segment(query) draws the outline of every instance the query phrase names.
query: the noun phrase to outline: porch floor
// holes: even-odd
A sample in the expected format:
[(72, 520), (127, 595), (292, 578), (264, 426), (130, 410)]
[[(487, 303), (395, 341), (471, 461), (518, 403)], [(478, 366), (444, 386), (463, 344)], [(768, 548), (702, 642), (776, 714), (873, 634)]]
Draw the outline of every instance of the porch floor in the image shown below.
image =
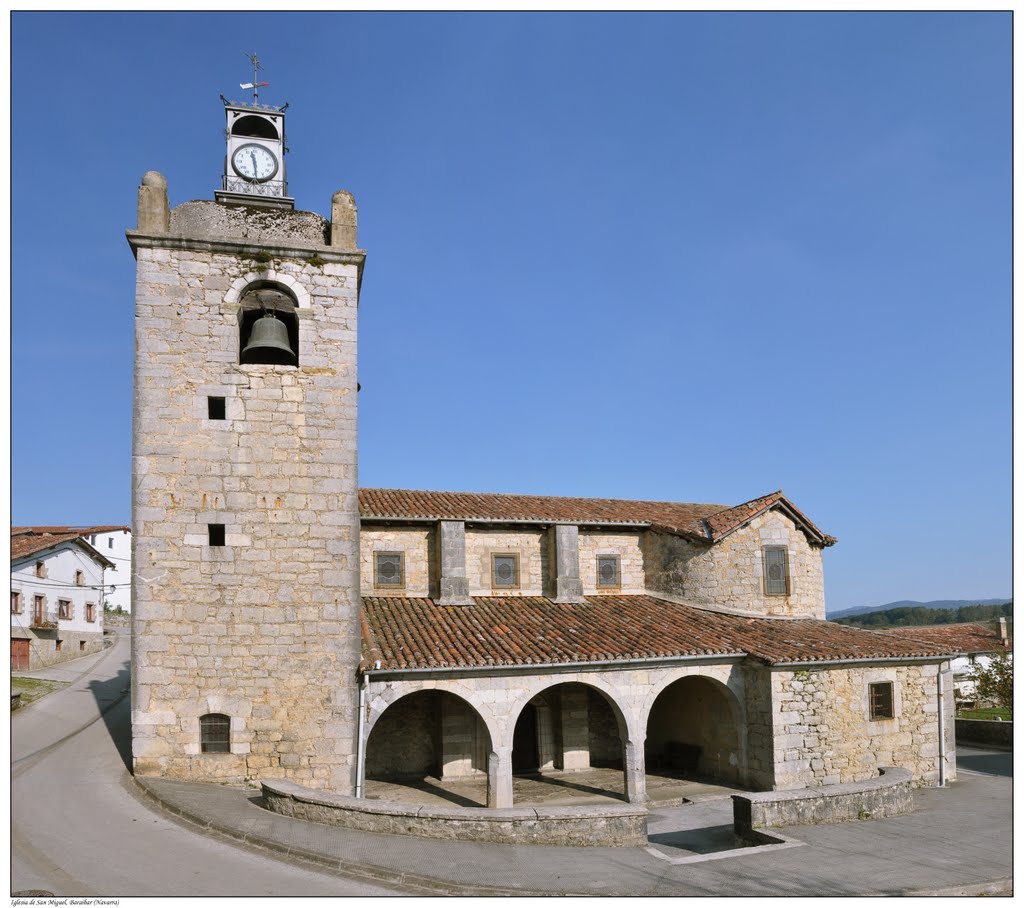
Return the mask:
[[(623, 802), (623, 771), (615, 769), (592, 768), (587, 770), (513, 776), (513, 802), (515, 806), (576, 806), (590, 803)], [(482, 776), (444, 780), (431, 776), (417, 780), (385, 781), (368, 779), (365, 784), (365, 798), (379, 800), (426, 806), (452, 805), (470, 807), (486, 807), (487, 779)], [(677, 806), (685, 803), (724, 798), (747, 789), (717, 781), (669, 774), (647, 773), (646, 780), (649, 805), (655, 807)]]

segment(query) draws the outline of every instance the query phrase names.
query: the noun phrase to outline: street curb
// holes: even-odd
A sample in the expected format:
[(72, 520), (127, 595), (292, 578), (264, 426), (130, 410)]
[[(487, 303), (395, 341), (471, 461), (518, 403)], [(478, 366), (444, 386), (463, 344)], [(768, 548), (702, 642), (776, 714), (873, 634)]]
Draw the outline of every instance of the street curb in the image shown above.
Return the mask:
[(1013, 879), (1000, 880), (941, 889), (923, 890), (915, 890), (902, 893), (905, 897), (966, 897), (989, 896), (1013, 896)]
[(559, 895), (584, 895), (547, 890), (515, 889), (461, 884), (403, 871), (392, 871), (377, 867), (327, 857), (319, 853), (293, 847), (207, 819), (160, 796), (142, 780), (127, 772), (135, 792), (165, 811), (201, 829), (256, 848), (307, 862), (353, 877), (402, 886), (419, 888), (432, 895), (549, 897)]

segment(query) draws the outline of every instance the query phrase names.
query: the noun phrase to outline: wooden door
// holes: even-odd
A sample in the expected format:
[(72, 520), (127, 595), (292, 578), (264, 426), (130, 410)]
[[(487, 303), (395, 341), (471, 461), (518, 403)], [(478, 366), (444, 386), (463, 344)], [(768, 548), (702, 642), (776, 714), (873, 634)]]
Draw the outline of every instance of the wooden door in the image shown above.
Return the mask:
[(11, 639), (11, 671), (25, 670), (29, 670), (29, 661), (30, 657), (29, 646), (29, 640), (25, 639)]

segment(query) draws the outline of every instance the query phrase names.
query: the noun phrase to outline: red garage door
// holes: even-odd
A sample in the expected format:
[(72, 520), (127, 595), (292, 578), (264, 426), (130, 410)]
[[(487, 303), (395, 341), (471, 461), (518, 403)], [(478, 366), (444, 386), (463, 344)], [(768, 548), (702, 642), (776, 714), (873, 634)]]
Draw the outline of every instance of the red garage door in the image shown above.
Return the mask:
[(26, 670), (29, 668), (29, 640), (25, 639), (11, 639), (11, 671)]

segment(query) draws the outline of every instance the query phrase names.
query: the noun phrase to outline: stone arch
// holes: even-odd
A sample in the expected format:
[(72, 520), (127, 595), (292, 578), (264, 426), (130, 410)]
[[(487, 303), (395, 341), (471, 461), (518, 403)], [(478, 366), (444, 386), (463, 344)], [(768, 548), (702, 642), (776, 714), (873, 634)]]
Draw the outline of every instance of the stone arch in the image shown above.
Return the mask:
[(614, 797), (626, 797), (628, 788), (626, 776), (629, 723), (612, 687), (602, 682), (596, 684), (573, 677), (546, 679), (521, 696), (509, 714), (511, 729), (509, 768), (513, 775), (539, 780), (547, 784), (570, 784), (553, 777), (578, 771), (609, 769), (617, 771), (609, 776), (595, 771), (598, 782), (588, 775), (588, 783)]
[(293, 296), (299, 309), (309, 309), (312, 304), (310, 294), (303, 284), (292, 275), (271, 268), (261, 272), (250, 272), (234, 280), (224, 297), (224, 304), (237, 304), (250, 286), (263, 283), (280, 285)]
[(487, 722), (470, 699), (441, 687), (425, 686), (418, 689), (404, 691), (393, 697), (375, 697), (365, 732), (365, 776), (366, 780), (418, 783), (430, 777), (446, 780), (477, 776), (486, 777), (492, 748), (491, 735)]
[(745, 710), (735, 691), (719, 678), (700, 672), (686, 672), (664, 684), (650, 702), (645, 716), (645, 765), (648, 772), (655, 770), (667, 773), (704, 777), (731, 783), (743, 783), (747, 775), (747, 755)]

